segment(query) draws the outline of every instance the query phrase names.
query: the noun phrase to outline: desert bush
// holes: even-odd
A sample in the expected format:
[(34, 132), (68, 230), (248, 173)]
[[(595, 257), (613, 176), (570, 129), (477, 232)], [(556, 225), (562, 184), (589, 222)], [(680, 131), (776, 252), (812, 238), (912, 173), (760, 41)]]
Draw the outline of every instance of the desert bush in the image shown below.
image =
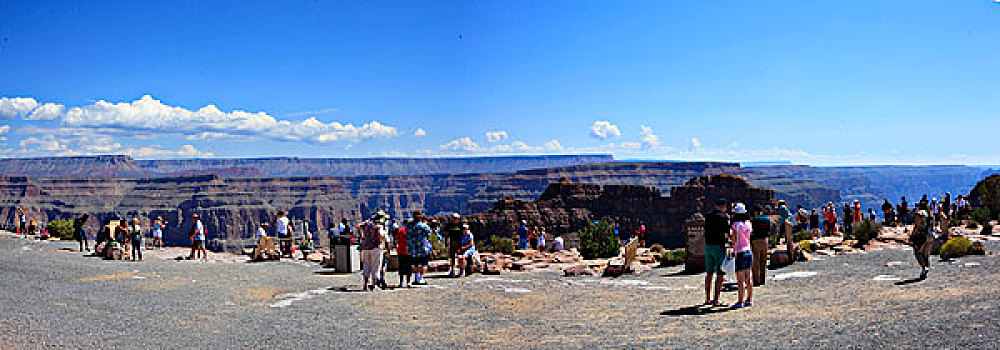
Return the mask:
[(979, 228), (979, 224), (978, 223), (974, 221), (970, 221), (966, 226), (967, 229), (977, 229)]
[(448, 257), (448, 247), (445, 242), (440, 235), (434, 234), (430, 234), (430, 240), (433, 248), (433, 252), (430, 258), (433, 259), (442, 259)]
[(993, 227), (994, 226), (988, 223), (983, 225), (980, 234), (985, 235), (992, 235)]
[(811, 253), (814, 251), (813, 246), (811, 241), (807, 240), (803, 240), (798, 242), (798, 247), (803, 251)]
[(686, 250), (682, 249), (675, 249), (677, 250), (663, 251), (660, 256), (661, 258), (661, 266), (674, 266), (686, 263)]
[(805, 240), (809, 240), (813, 239), (813, 235), (811, 231), (807, 230), (803, 230), (801, 231), (795, 232), (793, 235), (793, 240), (797, 242)]
[(509, 238), (505, 238), (497, 236), (490, 236), (489, 240), (484, 244), (482, 250), (492, 252), (498, 252), (506, 254), (512, 254), (515, 249), (515, 245), (513, 239)]
[(873, 221), (866, 219), (864, 220), (853, 224), (852, 235), (851, 233), (852, 239), (856, 239), (861, 245), (877, 237), (883, 225), (877, 221)]
[(654, 244), (650, 247), (650, 251), (654, 253), (661, 253), (666, 252), (666, 249), (660, 244)]
[(978, 207), (971, 211), (970, 218), (981, 225), (986, 225), (990, 222), (991, 214), (989, 208), (983, 207)]
[(579, 233), (580, 241), (580, 252), (585, 259), (608, 258), (618, 256), (620, 252), (620, 244), (617, 237), (614, 234), (614, 225), (611, 220), (606, 218), (597, 221), (593, 224), (586, 227)]
[(942, 260), (946, 260), (963, 256), (967, 253), (972, 244), (968, 238), (962, 237), (957, 237), (949, 240), (941, 247), (939, 255)]
[(51, 236), (58, 238), (62, 240), (71, 240), (75, 239), (73, 229), (72, 221), (68, 220), (55, 220), (48, 223), (45, 227)]

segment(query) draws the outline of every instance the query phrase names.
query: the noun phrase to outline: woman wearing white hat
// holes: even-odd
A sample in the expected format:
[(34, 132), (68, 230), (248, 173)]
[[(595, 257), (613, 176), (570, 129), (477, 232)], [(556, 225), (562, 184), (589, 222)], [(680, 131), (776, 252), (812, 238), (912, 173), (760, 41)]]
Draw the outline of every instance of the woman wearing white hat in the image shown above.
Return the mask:
[(743, 203), (737, 203), (734, 208), (734, 213), (731, 238), (735, 256), (735, 267), (738, 286), (738, 301), (732, 308), (739, 308), (752, 306), (753, 286), (751, 275), (751, 271), (753, 264), (753, 256), (750, 242), (750, 238), (752, 231), (752, 227), (746, 207)]

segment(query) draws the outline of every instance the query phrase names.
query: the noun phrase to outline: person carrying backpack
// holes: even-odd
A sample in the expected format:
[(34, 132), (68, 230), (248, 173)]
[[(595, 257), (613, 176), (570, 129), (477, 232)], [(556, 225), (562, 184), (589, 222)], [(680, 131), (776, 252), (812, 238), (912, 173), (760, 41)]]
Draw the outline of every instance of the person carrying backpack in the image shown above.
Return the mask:
[(920, 210), (915, 215), (914, 228), (910, 238), (916, 260), (921, 268), (920, 279), (925, 279), (928, 273), (930, 260), (930, 250), (931, 244), (934, 240), (933, 221), (925, 210)]
[(375, 224), (369, 222), (364, 224), (361, 228), (362, 238), (361, 245), (363, 265), (363, 290), (368, 291), (374, 291), (379, 280), (379, 275), (382, 262), (382, 252), (381, 248), (382, 240), (382, 236), (378, 228)]
[(771, 230), (771, 219), (763, 214), (763, 210), (760, 206), (755, 206), (752, 211), (753, 217), (751, 221), (752, 232), (751, 233), (751, 243), (752, 253), (754, 257), (753, 261), (752, 278), (754, 286), (761, 286), (765, 284), (766, 276), (766, 270), (768, 258), (768, 240)]

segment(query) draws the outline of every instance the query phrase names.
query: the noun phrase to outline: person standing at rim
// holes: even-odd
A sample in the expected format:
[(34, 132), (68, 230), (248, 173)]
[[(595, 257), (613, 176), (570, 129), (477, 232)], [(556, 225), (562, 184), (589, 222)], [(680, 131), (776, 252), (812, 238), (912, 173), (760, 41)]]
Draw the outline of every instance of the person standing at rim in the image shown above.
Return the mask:
[(843, 221), (843, 231), (846, 233), (851, 233), (853, 230), (853, 211), (848, 203), (845, 203), (842, 211), (844, 216)]
[(159, 216), (157, 216), (152, 225), (152, 243), (154, 247), (162, 251), (163, 250), (163, 244), (162, 240), (163, 236), (163, 232), (166, 222)]
[(461, 215), (457, 213), (453, 213), (450, 221), (445, 226), (445, 232), (448, 239), (448, 244), (449, 272), (449, 277), (455, 277), (456, 257), (462, 247), (461, 243), (463, 230), (461, 220)]
[[(822, 235), (820, 224), (820, 216), (816, 209), (812, 209), (811, 213), (809, 217), (809, 224), (812, 234), (814, 238), (818, 237)], [(756, 253), (755, 256), (759, 256)]]
[(518, 249), (528, 249), (528, 229), (526, 220), (521, 220), (521, 226), (517, 229), (518, 237), (518, 241), (517, 243)]
[(382, 263), (382, 251), (380, 247), (382, 243), (382, 236), (379, 230), (379, 226), (370, 222), (363, 225), (361, 229), (362, 236), (361, 239), (361, 245), (363, 265), (363, 290), (368, 291), (374, 291), (380, 279), (380, 271)]
[(407, 250), (411, 257), (414, 273), (414, 278), (413, 285), (428, 285), (423, 279), (424, 275), (427, 271), (427, 267), (429, 262), (429, 258), (433, 251), (433, 248), (430, 241), (430, 236), (432, 233), (430, 226), (426, 223), (424, 215), (419, 211), (414, 211), (411, 224), (406, 227), (407, 237)]
[(825, 219), (825, 236), (831, 236), (836, 234), (836, 226), (837, 220), (836, 211), (834, 206), (832, 202), (830, 202), (823, 208)]
[(893, 206), (886, 198), (881, 207), (883, 214), (883, 225), (889, 226), (893, 224), (892, 213)]
[(194, 260), (198, 258), (198, 253), (201, 252), (201, 259), (207, 261), (207, 252), (205, 247), (206, 239), (205, 228), (200, 218), (199, 214), (193, 212), (192, 217), (193, 222), (189, 236), (192, 242), (192, 249), (190, 257), (189, 255), (189, 260)]
[(930, 247), (934, 239), (933, 232), (933, 221), (926, 211), (920, 210), (915, 215), (914, 227), (913, 232), (910, 236), (910, 240), (913, 247), (916, 260), (921, 268), (920, 279), (925, 279), (928, 273), (930, 261)]
[(736, 308), (748, 307), (753, 306), (752, 298), (753, 296), (753, 286), (751, 278), (751, 271), (753, 264), (754, 257), (751, 250), (751, 244), (750, 239), (752, 231), (752, 225), (744, 203), (737, 203), (734, 207), (734, 215), (731, 228), (731, 235), (732, 251), (735, 255), (735, 269), (738, 287), (738, 302), (731, 307)]
[(791, 229), (791, 224), (790, 220), (791, 214), (790, 210), (784, 200), (778, 200), (778, 210), (780, 234), (784, 239), (786, 244), (786, 248), (790, 261), (794, 261), (794, 246), (793, 233)]
[(89, 246), (89, 242), (86, 231), (84, 226), (89, 218), (89, 214), (84, 214), (80, 217), (73, 219), (74, 237), (78, 240), (80, 247), (80, 252), (86, 251), (90, 251)]
[(28, 219), (26, 214), (23, 208), (18, 208), (17, 213), (18, 213), (19, 227), (19, 233), (22, 235), (27, 236), (27, 231)]
[(864, 213), (861, 206), (860, 202), (856, 199), (853, 203), (852, 212), (852, 222), (859, 223), (864, 221)]
[(144, 247), (143, 246), (143, 238), (142, 229), (139, 223), (138, 218), (133, 218), (130, 222), (129, 233), (131, 237), (132, 251), (131, 257), (133, 261), (143, 261), (142, 251)]
[[(716, 201), (714, 210), (707, 215), (705, 219), (705, 267), (706, 271), (705, 284), (705, 291), (706, 299), (704, 305), (709, 306), (724, 306), (719, 301), (721, 290), (723, 286), (724, 274), (721, 268), (726, 253), (725, 249), (726, 239), (730, 232), (730, 219), (727, 213), (728, 202), (721, 198)], [(715, 288), (713, 293), (713, 284)]]
[(899, 209), (897, 210), (898, 216), (898, 221), (904, 226), (910, 223), (909, 220), (909, 212), (908, 204), (906, 200), (905, 196), (901, 196), (901, 201), (899, 205)]
[(752, 232), (751, 235), (751, 250), (754, 257), (752, 272), (753, 286), (760, 286), (765, 285), (768, 254), (768, 240), (771, 228), (771, 219), (765, 215), (761, 207), (755, 206), (752, 211), (753, 217), (751, 221)]
[(290, 258), (292, 258), (292, 240), (293, 230), (289, 220), (284, 211), (279, 211), (276, 216), (274, 225), (276, 231), (276, 235), (280, 243), (280, 248), (282, 256), (286, 255)]
[[(395, 230), (394, 235), (394, 240), (396, 247), (398, 262), (399, 286), (400, 288), (404, 287), (409, 288), (411, 283), (411, 278), (413, 271), (411, 259), (408, 250), (408, 237), (406, 227), (409, 223), (408, 221), (404, 221), (403, 225)], [(404, 283), (404, 277), (405, 279), (405, 286)]]

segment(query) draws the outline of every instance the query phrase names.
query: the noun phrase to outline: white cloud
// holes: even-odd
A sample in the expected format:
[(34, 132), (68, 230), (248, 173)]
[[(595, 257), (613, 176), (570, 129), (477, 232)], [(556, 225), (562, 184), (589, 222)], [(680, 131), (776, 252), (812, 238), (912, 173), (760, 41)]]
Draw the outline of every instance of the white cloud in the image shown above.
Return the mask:
[(642, 144), (647, 148), (660, 148), (660, 141), (658, 135), (656, 135), (650, 127), (646, 125), (640, 125), (641, 130), (640, 133)]
[(691, 149), (695, 149), (696, 150), (701, 148), (702, 146), (702, 145), (698, 138), (693, 137), (691, 140)]
[(209, 133), (262, 137), (284, 141), (302, 141), (319, 143), (338, 142), (356, 143), (362, 140), (399, 136), (399, 129), (373, 121), (362, 125), (344, 124), (338, 122), (324, 123), (313, 117), (300, 121), (279, 120), (263, 112), (254, 113), (238, 110), (223, 112), (213, 105), (208, 105), (196, 110), (167, 105), (146, 95), (132, 102), (112, 103), (102, 100), (90, 105), (68, 108), (63, 105), (48, 103), (38, 107), (34, 100), (4, 98), (0, 111), (0, 115), (39, 120), (57, 120), (67, 127), (84, 128), (103, 128), (124, 129), (130, 132), (150, 132), (167, 133), (188, 136)]
[(425, 137), (426, 135), (425, 129), (419, 128), (412, 134), (416, 137)]
[(0, 119), (11, 119), (22, 118), (38, 106), (38, 102), (32, 98), (16, 97), (12, 98), (4, 97), (0, 97)]
[(463, 138), (452, 140), (444, 144), (440, 145), (440, 149), (444, 151), (456, 151), (473, 152), (478, 151), (481, 149), (479, 145), (471, 140), (469, 137), (463, 137)]
[[(252, 141), (258, 138), (253, 136), (240, 135), (236, 135), (220, 132), (202, 132), (202, 133), (190, 135), (186, 136), (185, 139), (191, 141)], [(144, 137), (136, 137), (142, 139)]]
[(8, 133), (11, 129), (11, 126), (9, 125), (0, 125), (0, 134), (4, 134)]
[(61, 117), (65, 109), (63, 105), (51, 103), (45, 103), (35, 109), (28, 115), (23, 119), (32, 120), (55, 120)]
[(498, 143), (504, 141), (508, 139), (508, 135), (506, 131), (502, 130), (497, 130), (499, 131), (494, 131), (486, 132), (485, 135), (488, 142), (493, 143)]
[(563, 150), (563, 147), (559, 141), (554, 139), (545, 143), (544, 146), (545, 149), (551, 151), (556, 151)]
[(292, 117), (311, 116), (329, 114), (339, 113), (342, 111), (337, 108), (323, 108), (323, 109), (307, 111), (295, 112), (283, 114), (282, 116), (288, 117)]
[(595, 121), (590, 130), (590, 136), (603, 140), (611, 138), (620, 137), (621, 133), (617, 126), (607, 121)]

